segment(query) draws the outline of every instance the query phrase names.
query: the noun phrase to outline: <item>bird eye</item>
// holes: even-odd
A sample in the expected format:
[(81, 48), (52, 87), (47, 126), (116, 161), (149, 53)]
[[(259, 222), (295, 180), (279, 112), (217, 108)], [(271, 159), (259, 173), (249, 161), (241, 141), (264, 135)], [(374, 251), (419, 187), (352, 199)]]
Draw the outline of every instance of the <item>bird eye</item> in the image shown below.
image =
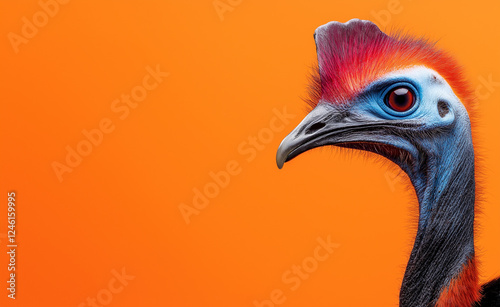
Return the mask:
[(415, 96), (413, 92), (407, 87), (397, 87), (389, 92), (386, 97), (386, 105), (395, 111), (399, 112), (403, 112), (407, 111), (411, 109), (415, 102)]

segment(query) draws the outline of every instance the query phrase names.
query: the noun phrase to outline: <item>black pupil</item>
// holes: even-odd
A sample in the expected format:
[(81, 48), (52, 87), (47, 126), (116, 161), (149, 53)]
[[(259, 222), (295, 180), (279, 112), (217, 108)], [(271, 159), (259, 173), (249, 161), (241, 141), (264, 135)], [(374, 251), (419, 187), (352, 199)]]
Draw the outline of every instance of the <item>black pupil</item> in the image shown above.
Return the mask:
[(398, 88), (400, 89), (396, 89), (393, 93), (393, 100), (392, 102), (396, 105), (394, 106), (403, 109), (407, 108), (412, 102), (411, 101), (411, 94), (410, 94), (408, 89), (406, 88)]

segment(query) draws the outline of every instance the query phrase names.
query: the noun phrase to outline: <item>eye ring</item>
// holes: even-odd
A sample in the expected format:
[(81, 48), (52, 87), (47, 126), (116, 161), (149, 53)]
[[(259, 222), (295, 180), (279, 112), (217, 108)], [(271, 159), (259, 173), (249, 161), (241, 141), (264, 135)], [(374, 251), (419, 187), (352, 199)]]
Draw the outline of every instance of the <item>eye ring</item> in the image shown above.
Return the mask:
[(387, 107), (388, 107), (393, 111), (400, 113), (408, 112), (415, 104), (416, 100), (416, 96), (412, 89), (406, 86), (399, 86), (390, 90), (386, 95), (384, 100)]

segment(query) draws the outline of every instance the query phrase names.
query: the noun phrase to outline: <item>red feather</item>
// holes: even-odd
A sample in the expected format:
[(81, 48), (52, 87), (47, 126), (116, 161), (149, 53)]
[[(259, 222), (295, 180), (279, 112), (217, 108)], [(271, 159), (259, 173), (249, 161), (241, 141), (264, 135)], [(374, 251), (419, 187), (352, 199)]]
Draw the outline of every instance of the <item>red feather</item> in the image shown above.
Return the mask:
[(463, 77), (462, 71), (453, 58), (445, 52), (435, 48), (434, 44), (423, 38), (416, 38), (396, 32), (390, 36), (384, 33), (374, 24), (368, 21), (353, 20), (347, 23), (331, 22), (318, 28), (315, 33), (315, 37), (318, 55), (319, 77), (314, 77), (310, 92), (312, 96), (309, 103), (313, 107), (318, 103), (320, 99), (333, 104), (342, 104), (347, 103), (369, 84), (384, 75), (395, 70), (417, 65), (423, 65), (436, 71), (447, 81), (466, 107), (472, 103), (474, 98), (471, 90)]
[(480, 300), (480, 287), (478, 281), (478, 274), (475, 260), (471, 259), (463, 268), (460, 274), (452, 280), (449, 286), (442, 291), (437, 303), (435, 307), (469, 307), (474, 305), (474, 303)]

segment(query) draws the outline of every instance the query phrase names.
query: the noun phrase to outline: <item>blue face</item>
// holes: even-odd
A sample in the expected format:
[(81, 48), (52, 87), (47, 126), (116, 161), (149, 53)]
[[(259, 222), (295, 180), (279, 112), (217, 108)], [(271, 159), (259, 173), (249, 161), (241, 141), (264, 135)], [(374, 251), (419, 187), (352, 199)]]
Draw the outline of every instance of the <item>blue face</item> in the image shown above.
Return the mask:
[(285, 162), (310, 149), (326, 145), (333, 145), (375, 152), (389, 159), (400, 166), (418, 185), (420, 169), (428, 156), (446, 155), (447, 151), (455, 146), (457, 142), (472, 142), (470, 136), (470, 123), (466, 110), (447, 82), (435, 71), (423, 66), (415, 66), (391, 72), (368, 85), (363, 91), (347, 104), (341, 105), (322, 100), (282, 142), (277, 153), (277, 165), (281, 168)]
[(422, 66), (418, 66), (393, 72), (373, 82), (358, 95), (350, 105), (350, 112), (361, 116), (365, 116), (373, 121), (384, 120), (396, 120), (418, 121), (428, 129), (448, 126), (454, 122), (456, 112), (463, 113), (465, 109), (446, 81), (434, 71)]

